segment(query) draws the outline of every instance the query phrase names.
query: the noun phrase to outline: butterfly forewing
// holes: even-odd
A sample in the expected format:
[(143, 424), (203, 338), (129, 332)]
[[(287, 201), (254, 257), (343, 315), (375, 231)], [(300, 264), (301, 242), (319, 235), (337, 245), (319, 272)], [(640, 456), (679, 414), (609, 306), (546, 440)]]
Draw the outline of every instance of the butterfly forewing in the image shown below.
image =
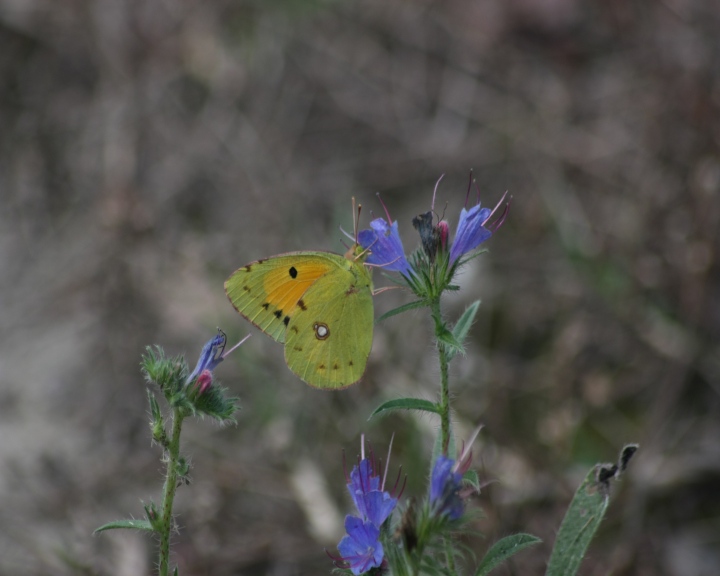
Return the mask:
[(286, 254), (255, 262), (236, 270), (225, 283), (226, 292), (233, 305), (242, 315), (275, 340), (284, 342), (287, 327), (294, 313), (304, 304), (301, 300), (306, 291), (320, 278), (338, 266), (332, 257), (343, 260), (340, 256), (329, 253), (305, 253), (299, 252)]

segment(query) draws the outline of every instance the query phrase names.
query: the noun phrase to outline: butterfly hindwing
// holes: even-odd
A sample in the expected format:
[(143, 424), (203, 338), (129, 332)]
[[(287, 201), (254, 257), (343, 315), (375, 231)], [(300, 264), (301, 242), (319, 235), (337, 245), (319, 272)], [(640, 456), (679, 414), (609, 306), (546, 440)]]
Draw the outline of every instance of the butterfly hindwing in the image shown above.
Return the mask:
[(372, 344), (373, 322), (373, 309), (371, 279), (369, 273), (362, 263), (342, 258), (342, 266), (319, 279), (307, 290), (302, 299), (304, 306), (298, 308), (292, 316), (287, 328), (285, 348), (285, 358), (289, 368), (304, 381), (318, 388), (337, 389), (346, 387), (358, 381), (364, 373)]
[(235, 271), (225, 283), (227, 295), (238, 312), (275, 340), (281, 342), (285, 341), (286, 330), (294, 313), (301, 308), (303, 295), (316, 281), (337, 267), (336, 259), (343, 260), (341, 256), (332, 253), (306, 252), (294, 252), (254, 262)]

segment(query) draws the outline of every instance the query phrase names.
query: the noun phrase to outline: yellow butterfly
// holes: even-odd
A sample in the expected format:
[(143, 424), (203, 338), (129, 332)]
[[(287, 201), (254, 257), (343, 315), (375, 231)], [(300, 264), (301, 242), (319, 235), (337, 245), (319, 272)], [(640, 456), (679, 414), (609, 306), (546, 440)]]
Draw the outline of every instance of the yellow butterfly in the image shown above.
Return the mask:
[(238, 312), (272, 338), (284, 344), (285, 360), (291, 371), (311, 386), (324, 389), (337, 389), (344, 388), (359, 381), (364, 373), (372, 344), (373, 326), (372, 273), (364, 263), (369, 253), (356, 243), (344, 256), (329, 252), (311, 251), (286, 253), (251, 263), (235, 271), (225, 283), (226, 294)]

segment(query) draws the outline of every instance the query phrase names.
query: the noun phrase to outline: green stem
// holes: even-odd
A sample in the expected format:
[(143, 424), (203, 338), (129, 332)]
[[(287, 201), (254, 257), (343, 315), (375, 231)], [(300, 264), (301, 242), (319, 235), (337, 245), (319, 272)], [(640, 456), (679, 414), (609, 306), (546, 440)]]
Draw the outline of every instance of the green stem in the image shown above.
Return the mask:
[(450, 407), (449, 392), (448, 369), (448, 360), (446, 348), (440, 340), (440, 335), (445, 329), (441, 314), (440, 301), (439, 296), (431, 301), (431, 312), (435, 325), (435, 329), (436, 343), (438, 350), (440, 365), (441, 382), (440, 397), (438, 405), (441, 421), (441, 431), (442, 453), (447, 455), (450, 436)]
[(177, 472), (180, 444), (180, 438), (183, 416), (178, 408), (173, 410), (173, 420), (172, 435), (167, 452), (167, 469), (166, 478), (163, 490), (163, 494), (159, 560), (159, 576), (167, 576), (169, 568), (169, 559), (170, 537), (173, 521), (172, 513), (173, 503), (177, 485)]

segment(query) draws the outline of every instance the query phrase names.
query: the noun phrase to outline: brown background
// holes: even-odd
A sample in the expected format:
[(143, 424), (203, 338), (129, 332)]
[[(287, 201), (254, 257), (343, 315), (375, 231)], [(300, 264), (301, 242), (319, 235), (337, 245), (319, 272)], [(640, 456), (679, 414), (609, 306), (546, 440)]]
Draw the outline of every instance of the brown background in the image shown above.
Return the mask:
[[(483, 301), (467, 350), (452, 366), (458, 436), (466, 436), (479, 421), (486, 426), (475, 449), (475, 465), (490, 484), (476, 500), (487, 516), (475, 526), (488, 538), (470, 540), (479, 553), (500, 536), (524, 529), (545, 540), (497, 574), (541, 574), (572, 491), (591, 464), (614, 459), (623, 443), (636, 440), (643, 446), (619, 489), (581, 573), (700, 576), (720, 573), (720, 270), (717, 259), (720, 212), (720, 8), (714, 0), (627, 1), (525, 0), (449, 1), (373, 0), (361, 1), (0, 0), (0, 20), (0, 574), (150, 574), (155, 541), (129, 532), (91, 536), (93, 528), (112, 519), (143, 514), (140, 500), (159, 499), (161, 472), (157, 447), (150, 446), (145, 391), (137, 366), (145, 345), (157, 344), (194, 362), (203, 343), (221, 326), (234, 342), (251, 330), (255, 336), (216, 373), (243, 402), (236, 427), (219, 428), (209, 421), (187, 424), (184, 445), (194, 464), (193, 484), (178, 491), (179, 532), (174, 546), (182, 575), (319, 574), (331, 569), (322, 547), (335, 547), (350, 505), (344, 493), (341, 450), (354, 457), (363, 431), (380, 452), (395, 432), (393, 462), (409, 473), (407, 495), (423, 494), (436, 420), (399, 414), (367, 424), (367, 416), (382, 400), (407, 395), (434, 398), (437, 376), (427, 316), (416, 311), (379, 325), (365, 382), (342, 393), (320, 393), (302, 384), (283, 366), (282, 349), (237, 316), (223, 294), (222, 281), (234, 269), (254, 259), (301, 248), (341, 251), (339, 224), (351, 229), (350, 196), (380, 214), (375, 192), (381, 192), (410, 250), (418, 244), (409, 219), (428, 209), (435, 180), (445, 172), (437, 203), (454, 228), (472, 167), (487, 205), (508, 189), (514, 197), (509, 220), (460, 279), (462, 290), (445, 302), (450, 319), (476, 298)], [(411, 298), (397, 291), (376, 297), (376, 315)]]

